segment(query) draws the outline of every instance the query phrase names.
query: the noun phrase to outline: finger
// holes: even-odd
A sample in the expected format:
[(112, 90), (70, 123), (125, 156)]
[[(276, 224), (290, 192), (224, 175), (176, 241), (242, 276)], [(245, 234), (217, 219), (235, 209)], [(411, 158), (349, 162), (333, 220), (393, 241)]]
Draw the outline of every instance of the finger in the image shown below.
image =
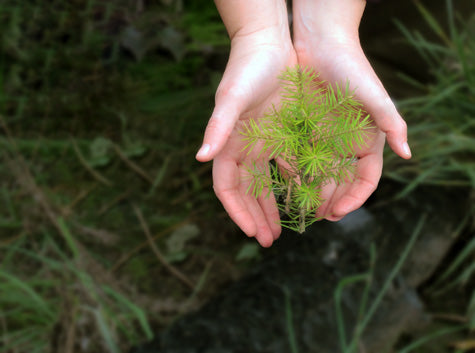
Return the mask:
[(383, 160), (382, 157), (382, 146), (381, 148), (381, 153), (371, 153), (363, 157), (358, 161), (356, 175), (356, 179), (351, 183), (342, 185), (341, 189), (336, 191), (332, 206), (331, 207), (331, 216), (335, 219), (340, 218), (362, 206), (363, 204), (376, 189), (380, 179), (382, 171)]
[(268, 100), (279, 85), (278, 78), (281, 68), (285, 66), (282, 53), (269, 50), (263, 50), (262, 46), (256, 45), (253, 52), (246, 49), (249, 43), (237, 41), (233, 43), (229, 61), (222, 79), (217, 91), (215, 101), (215, 107), (205, 132), (203, 144), (196, 157), (200, 161), (208, 161), (214, 158), (224, 146), (237, 120), (245, 114)]
[(275, 197), (272, 192), (268, 193), (267, 194), (268, 190), (264, 190), (264, 192), (258, 199), (259, 204), (264, 213), (268, 225), (272, 233), (274, 240), (278, 239), (281, 233), (280, 217)]
[(338, 200), (344, 192), (345, 184), (338, 185), (333, 180), (329, 185), (324, 188), (325, 194), (329, 194), (329, 196), (324, 196), (326, 197), (322, 208), (316, 215), (322, 219), (325, 219), (329, 221), (335, 222), (341, 219), (341, 216), (335, 216), (333, 212), (333, 205), (335, 204), (335, 200)]
[(329, 215), (331, 216), (327, 216), (325, 219), (332, 222), (337, 222), (343, 218), (343, 216), (338, 217), (334, 215)]
[[(411, 158), (411, 153), (410, 148), (407, 142), (407, 125), (398, 112), (393, 102), (387, 94), (386, 91), (381, 91), (378, 98), (376, 92), (374, 97), (362, 98), (362, 100), (366, 101), (365, 108), (371, 116), (377, 125), (386, 135), (388, 143), (392, 150), (401, 157), (405, 159)], [(370, 94), (367, 93), (362, 93), (362, 96)]]
[(334, 194), (337, 187), (336, 183), (332, 180), (327, 184), (323, 186), (321, 194), (321, 197), (324, 201), (316, 211), (316, 215), (315, 213), (316, 218), (321, 218), (319, 219), (327, 218), (329, 206), (331, 205), (332, 198)]
[[(274, 238), (272, 231), (267, 221), (266, 216), (257, 199), (253, 195), (244, 194), (243, 199), (249, 212), (252, 216), (254, 220), (256, 227), (256, 232), (255, 237), (261, 246), (265, 247), (269, 247), (272, 245)], [(244, 186), (241, 192), (241, 194), (246, 192), (246, 186)]]
[(338, 55), (334, 59), (330, 61), (323, 59), (320, 66), (322, 73), (321, 77), (332, 82), (339, 82), (343, 85), (349, 81), (351, 88), (355, 90), (355, 97), (363, 103), (365, 110), (369, 113), (376, 124), (387, 136), (388, 143), (395, 153), (403, 158), (407, 159), (411, 157), (411, 153), (407, 140), (407, 125), (397, 110), (393, 102), (359, 46), (354, 46), (350, 48), (345, 47), (343, 52), (338, 51)]
[(202, 145), (196, 156), (197, 160), (204, 162), (211, 160), (220, 152), (226, 143), (239, 117), (249, 104), (249, 99), (241, 88), (235, 86), (224, 89), (218, 89), (216, 96), (216, 103), (211, 117), (206, 128)]
[(352, 86), (357, 88), (355, 95), (364, 105), (365, 110), (369, 113), (376, 124), (386, 135), (389, 144), (393, 151), (401, 157), (407, 159), (411, 158), (411, 152), (407, 140), (407, 125), (399, 113), (384, 87), (362, 52), (356, 60), (352, 60), (357, 66), (357, 68), (351, 68), (351, 73), (348, 78)]
[(233, 160), (227, 159), (224, 157), (219, 157), (214, 160), (213, 167), (213, 185), (216, 195), (231, 218), (246, 235), (251, 237), (256, 235), (257, 229), (254, 218), (249, 211), (241, 195), (240, 184), (241, 183), (239, 169), (237, 165)]
[[(262, 203), (257, 199), (250, 193), (248, 193), (248, 187), (251, 180), (249, 174), (245, 168), (240, 168), (240, 178), (241, 182), (240, 189), (241, 196), (249, 212), (252, 216), (254, 220), (256, 227), (256, 232), (255, 237), (262, 247), (267, 247), (271, 246), (274, 239), (274, 236), (266, 215), (266, 213), (262, 207)], [(261, 200), (266, 196), (262, 195), (258, 198)]]
[[(226, 143), (237, 121), (243, 113), (249, 110), (253, 100), (258, 99), (252, 93), (255, 86), (262, 83), (263, 77), (261, 68), (262, 64), (258, 65), (258, 59), (254, 62), (243, 62), (238, 56), (239, 48), (231, 51), (230, 58), (216, 93), (214, 110), (206, 128), (202, 146), (198, 152), (196, 158), (200, 161), (204, 162), (213, 159), (222, 149)], [(259, 92), (264, 90), (256, 90)]]

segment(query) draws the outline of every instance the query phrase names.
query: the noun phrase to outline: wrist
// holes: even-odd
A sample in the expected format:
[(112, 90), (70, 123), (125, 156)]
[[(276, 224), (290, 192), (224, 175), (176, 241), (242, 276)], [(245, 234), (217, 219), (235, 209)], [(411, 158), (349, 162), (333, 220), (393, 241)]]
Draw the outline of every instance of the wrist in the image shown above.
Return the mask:
[(290, 40), (290, 36), (286, 4), (284, 0), (215, 0), (216, 5), (230, 38), (232, 42), (237, 39), (242, 38), (276, 43), (282, 40)]
[(294, 43), (297, 48), (317, 48), (321, 42), (337, 44), (359, 43), (359, 39), (358, 30), (361, 18), (366, 4), (365, 0), (294, 0), (293, 7), (293, 19)]

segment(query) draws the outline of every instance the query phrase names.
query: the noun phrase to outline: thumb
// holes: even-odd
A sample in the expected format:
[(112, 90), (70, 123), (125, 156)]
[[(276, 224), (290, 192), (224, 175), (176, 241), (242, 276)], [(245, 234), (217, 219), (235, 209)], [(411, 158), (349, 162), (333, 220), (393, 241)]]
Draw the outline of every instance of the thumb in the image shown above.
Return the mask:
[(393, 151), (401, 157), (405, 159), (411, 158), (411, 153), (410, 148), (407, 142), (407, 127), (406, 123), (400, 115), (391, 99), (384, 90), (385, 95), (381, 94), (378, 98), (370, 100), (369, 104), (365, 104), (365, 107), (372, 117), (376, 124), (385, 134), (389, 145)]
[(407, 159), (411, 158), (411, 152), (407, 140), (407, 127), (406, 123), (398, 112), (393, 102), (365, 56), (362, 53), (359, 58), (352, 62), (357, 65), (357, 69), (350, 70), (351, 73), (349, 79), (351, 85), (357, 88), (355, 93), (356, 97), (363, 103), (365, 109), (370, 115), (379, 129), (383, 131), (386, 135), (388, 143), (393, 151), (401, 157)]
[(258, 46), (249, 46), (245, 43), (241, 46), (241, 42), (237, 42), (231, 51), (229, 60), (222, 79), (216, 93), (215, 107), (206, 129), (202, 146), (196, 156), (197, 160), (204, 162), (211, 160), (220, 152), (225, 145), (239, 118), (246, 112), (264, 102), (279, 85), (278, 78), (281, 68), (285, 66), (282, 52), (274, 50), (264, 50)]
[(237, 121), (241, 115), (247, 108), (249, 104), (249, 99), (240, 87), (233, 86), (225, 88), (219, 87), (216, 94), (215, 105), (212, 115), (207, 125), (204, 136), (202, 145), (196, 156), (196, 160), (203, 162), (212, 160), (222, 149), (225, 145)]

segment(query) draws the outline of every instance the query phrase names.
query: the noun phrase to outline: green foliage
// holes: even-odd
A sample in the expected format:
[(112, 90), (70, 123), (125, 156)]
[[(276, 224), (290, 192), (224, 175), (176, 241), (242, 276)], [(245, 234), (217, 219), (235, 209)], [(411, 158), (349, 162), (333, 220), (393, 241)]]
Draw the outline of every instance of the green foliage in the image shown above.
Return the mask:
[[(392, 268), (381, 287), (378, 291), (376, 297), (369, 301), (369, 292), (373, 281), (375, 261), (376, 254), (373, 245), (370, 249), (370, 268), (367, 273), (359, 274), (342, 279), (335, 290), (334, 295), (337, 318), (339, 338), (342, 353), (351, 353), (358, 352), (358, 348), (364, 332), (373, 317), (397, 276), (400, 274), (402, 266), (408, 257), (421, 231), (426, 220), (426, 216), (424, 214), (419, 220), (409, 240), (399, 258)], [(342, 304), (342, 293), (347, 286), (360, 282), (364, 283), (365, 287), (358, 312), (359, 316), (358, 321), (352, 335), (348, 341), (345, 330), (345, 319), (343, 315)]]
[[(192, 222), (188, 217), (204, 221), (204, 212), (216, 218), (214, 195), (207, 188), (209, 165), (200, 169), (192, 154), (202, 138), (202, 127), (209, 116), (215, 89), (209, 59), (213, 55), (213, 70), (222, 71), (218, 47), (228, 38), (212, 1), (188, 4), (178, 0), (156, 1), (51, 0), (0, 1), (0, 348), (0, 352), (125, 352), (134, 344), (150, 339), (157, 326), (163, 327), (189, 303), (201, 300), (201, 287), (211, 294), (227, 274), (204, 264), (220, 261), (215, 248), (202, 255), (191, 249), (192, 236), (172, 236), (174, 228)], [(169, 261), (181, 267), (186, 266), (189, 276), (201, 279), (193, 299), (184, 287), (158, 263), (131, 208), (131, 203), (138, 203), (159, 247)], [(199, 241), (215, 244), (211, 229)], [(219, 280), (208, 281), (207, 272)], [(195, 263), (188, 267), (191, 257)]]
[[(191, 89), (208, 83), (210, 71), (203, 62), (211, 54), (216, 55), (216, 47), (225, 48), (226, 32), (213, 3), (185, 4), (176, 0), (141, 3), (122, 0), (110, 2), (99, 0), (50, 1), (30, 0), (23, 1), (5, 0), (0, 5), (0, 112), (9, 124), (16, 123), (21, 129), (26, 125), (36, 132), (54, 131), (61, 136), (87, 131), (107, 130), (109, 137), (116, 137), (110, 127), (115, 125), (119, 114), (135, 117), (143, 107), (150, 111), (150, 101), (157, 102), (164, 93), (170, 94), (161, 103), (177, 99), (180, 103), (193, 96)], [(152, 110), (155, 115), (161, 107), (155, 103)], [(211, 90), (205, 90), (207, 95), (212, 96)], [(186, 90), (186, 97), (178, 95)]]
[(422, 91), (420, 97), (411, 97), (398, 102), (398, 106), (408, 123), (408, 135), (413, 155), (410, 163), (401, 164), (397, 157), (390, 155), (385, 157), (386, 164), (390, 166), (384, 174), (389, 177), (408, 184), (400, 196), (405, 195), (419, 185), (424, 184), (475, 187), (475, 166), (473, 158), (475, 151), (475, 15), (457, 25), (453, 11), (452, 1), (446, 1), (447, 7), (448, 31), (444, 29), (444, 25), (438, 22), (420, 2), (416, 3), (421, 15), (437, 39), (429, 40), (418, 31), (410, 31), (400, 23), (397, 24), (407, 40), (418, 52), (425, 61), (432, 76), (431, 82), (425, 83), (417, 82), (409, 77), (403, 77)]
[(315, 211), (322, 203), (321, 190), (327, 184), (332, 182), (339, 184), (351, 180), (354, 172), (355, 149), (364, 145), (370, 124), (369, 116), (364, 113), (359, 102), (354, 97), (347, 83), (346, 87), (327, 85), (318, 80), (318, 76), (304, 68), (297, 67), (288, 69), (280, 76), (283, 89), (281, 107), (273, 107), (271, 112), (258, 120), (251, 119), (242, 132), (248, 150), (260, 149), (259, 155), (266, 154), (277, 162), (270, 165), (268, 170), (257, 166), (249, 166), (249, 173), (252, 178), (248, 191), (256, 197), (271, 189), (277, 197), (279, 209), (289, 218), (281, 221), (282, 225), (302, 233), (306, 227), (315, 221)]
[[(411, 162), (402, 164), (392, 153), (385, 156), (386, 169), (385, 176), (407, 184), (398, 196), (403, 197), (422, 184), (463, 187), (473, 194), (475, 187), (475, 15), (463, 18), (455, 14), (452, 0), (446, 0), (447, 23), (441, 23), (423, 6), (422, 2), (415, 2), (418, 11), (433, 35), (433, 39), (429, 39), (418, 31), (411, 31), (400, 22), (396, 23), (409, 44), (413, 46), (424, 60), (432, 77), (430, 82), (418, 82), (411, 77), (403, 76), (405, 80), (422, 92), (420, 96), (407, 98), (398, 102), (398, 106), (408, 123), (408, 135), (413, 155)], [(455, 257), (446, 263), (431, 290), (432, 294), (436, 295), (460, 287), (469, 289), (475, 275), (475, 239), (474, 235), (475, 217), (475, 207), (468, 207), (466, 218), (454, 236), (467, 235), (469, 239)], [(467, 304), (467, 324), (457, 329), (471, 328), (475, 327), (475, 291), (471, 292), (471, 302)], [(401, 352), (407, 352), (434, 338), (429, 336), (417, 341)], [(450, 327), (440, 332), (442, 334), (458, 328)]]
[[(53, 347), (54, 351), (68, 351), (75, 342), (70, 340), (75, 336), (89, 342), (82, 350), (87, 351), (121, 352), (118, 336), (126, 336), (129, 342), (138, 342), (145, 337), (152, 339), (152, 331), (147, 320), (145, 311), (132, 302), (120, 291), (124, 289), (109, 281), (106, 274), (100, 280), (96, 272), (102, 268), (91, 259), (84, 261), (87, 256), (73, 237), (64, 221), (57, 220), (61, 226), (66, 247), (54, 240), (50, 234), (43, 234), (39, 249), (29, 249), (25, 246), (23, 237), (13, 242), (8, 248), (0, 268), (0, 306), (2, 310), (0, 317), (3, 324), (0, 337), (0, 352), (45, 352)], [(27, 279), (21, 274), (27, 269), (35, 271), (36, 275)], [(96, 278), (91, 275), (91, 267), (95, 266)]]
[(260, 249), (261, 249), (259, 245), (255, 243), (245, 243), (239, 251), (235, 257), (236, 261), (250, 260), (254, 260), (259, 258), (260, 254)]
[(62, 121), (62, 127), (81, 119), (93, 122), (99, 107), (110, 105), (117, 99), (123, 99), (125, 82), (117, 75), (113, 65), (117, 63), (119, 46), (118, 27), (111, 26), (118, 11), (122, 10), (120, 2), (103, 4), (93, 1), (54, 1), (46, 3), (33, 0), (21, 2), (6, 0), (0, 6), (0, 58), (2, 74), (2, 87), (4, 94), (2, 105), (2, 111), (9, 121), (21, 120), (37, 127), (46, 125), (42, 118), (52, 117)]

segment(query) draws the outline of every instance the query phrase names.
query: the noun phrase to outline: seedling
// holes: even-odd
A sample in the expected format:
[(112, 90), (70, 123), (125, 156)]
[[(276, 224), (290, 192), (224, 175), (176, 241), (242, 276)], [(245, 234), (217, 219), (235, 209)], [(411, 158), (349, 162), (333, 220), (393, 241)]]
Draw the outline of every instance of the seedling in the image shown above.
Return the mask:
[(244, 126), (242, 134), (246, 143), (245, 150), (251, 151), (259, 147), (259, 157), (266, 153), (270, 161), (269, 166), (262, 167), (255, 164), (247, 166), (251, 180), (247, 192), (259, 198), (264, 192), (274, 192), (281, 215), (281, 224), (302, 234), (306, 227), (316, 221), (315, 211), (324, 201), (321, 195), (323, 187), (332, 182), (339, 184), (353, 180), (356, 160), (355, 150), (363, 146), (371, 125), (369, 117), (362, 109), (362, 105), (354, 97), (354, 92), (350, 90), (348, 82), (344, 88), (337, 85), (330, 85), (318, 79), (318, 75), (305, 68), (298, 67), (287, 69), (280, 77), (282, 88), (280, 107), (273, 106), (270, 112), (260, 119), (251, 119)]

